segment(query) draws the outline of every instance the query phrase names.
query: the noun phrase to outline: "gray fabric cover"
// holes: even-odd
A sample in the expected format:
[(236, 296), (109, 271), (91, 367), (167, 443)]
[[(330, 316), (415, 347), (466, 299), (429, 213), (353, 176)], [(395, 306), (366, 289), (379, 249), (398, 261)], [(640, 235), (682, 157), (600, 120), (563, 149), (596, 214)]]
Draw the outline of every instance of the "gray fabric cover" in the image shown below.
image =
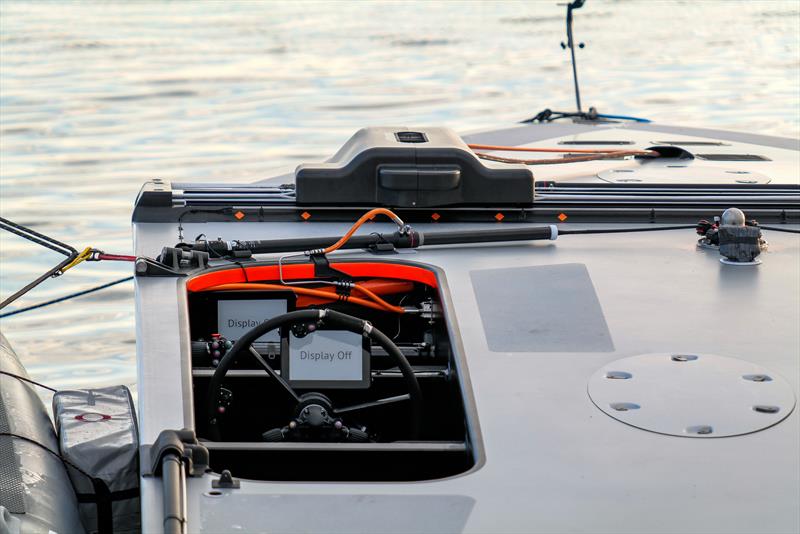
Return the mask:
[[(62, 455), (73, 464), (85, 472), (104, 481), (112, 493), (139, 488), (138, 458), (138, 432), (132, 398), (126, 386), (113, 386), (104, 388), (85, 390), (59, 391), (53, 398), (53, 410), (59, 437), (59, 444)], [(115, 500), (112, 507), (115, 534), (139, 531), (140, 524), (139, 497)], [(89, 532), (97, 532), (97, 506), (93, 503), (81, 503), (81, 520)], [(68, 471), (78, 494), (95, 494), (93, 483), (84, 475), (71, 467)]]
[(758, 227), (746, 226), (721, 225), (719, 228), (719, 250), (721, 255), (733, 261), (744, 262), (749, 262), (754, 260), (761, 252), (760, 242), (761, 232)]

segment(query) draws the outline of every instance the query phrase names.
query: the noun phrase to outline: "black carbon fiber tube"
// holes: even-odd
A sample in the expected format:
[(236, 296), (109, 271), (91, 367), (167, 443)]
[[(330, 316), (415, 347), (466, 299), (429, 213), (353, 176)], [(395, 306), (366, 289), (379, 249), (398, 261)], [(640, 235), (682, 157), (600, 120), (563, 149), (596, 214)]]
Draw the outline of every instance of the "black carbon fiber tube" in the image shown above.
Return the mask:
[(503, 228), (445, 232), (434, 232), (421, 235), (421, 245), (432, 245), (465, 244), (492, 242), (503, 242), (545, 240), (553, 240), (557, 238), (558, 232), (555, 226), (550, 225), (546, 226), (537, 226), (509, 227)]
[[(359, 235), (351, 237), (340, 249), (353, 249), (364, 248), (385, 243), (391, 244), (397, 248), (415, 248), (425, 245), (467, 244), (474, 243), (512, 241), (547, 240), (556, 239), (558, 232), (554, 225), (546, 226), (527, 226), (497, 229), (481, 229), (461, 231), (449, 231), (425, 233), (412, 230), (407, 234), (400, 233)], [(207, 252), (213, 257), (225, 257), (235, 251), (248, 251), (253, 254), (288, 252), (301, 252), (324, 248), (337, 241), (339, 236), (247, 241), (200, 241), (194, 244), (194, 249)]]

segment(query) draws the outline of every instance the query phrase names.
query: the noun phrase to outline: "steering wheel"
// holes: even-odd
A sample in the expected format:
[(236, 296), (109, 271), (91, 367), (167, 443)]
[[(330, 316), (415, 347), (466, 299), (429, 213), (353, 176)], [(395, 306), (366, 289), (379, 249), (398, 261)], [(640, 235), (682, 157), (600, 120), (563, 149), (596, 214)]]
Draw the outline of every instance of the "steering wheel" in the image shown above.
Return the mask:
[[(220, 361), (210, 382), (207, 401), (210, 436), (214, 440), (221, 441), (219, 416), (224, 413), (230, 392), (221, 387), (229, 369), (245, 352), (249, 352), (272, 378), (276, 380), (296, 401), (295, 418), (286, 427), (269, 430), (262, 435), (266, 441), (280, 441), (301, 438), (308, 435), (323, 436), (330, 440), (363, 442), (370, 440), (362, 429), (346, 427), (339, 416), (364, 409), (409, 400), (411, 404), (411, 418), (410, 439), (415, 440), (419, 438), (421, 428), (423, 401), (420, 387), (412, 368), (400, 349), (384, 334), (369, 322), (334, 310), (324, 309), (294, 311), (280, 315), (262, 323), (241, 336)], [(337, 409), (325, 395), (315, 392), (299, 395), (282, 376), (277, 373), (252, 346), (253, 342), (272, 330), (306, 322), (309, 331), (322, 326), (345, 330), (363, 335), (384, 349), (396, 362), (406, 382), (408, 394), (391, 397)]]

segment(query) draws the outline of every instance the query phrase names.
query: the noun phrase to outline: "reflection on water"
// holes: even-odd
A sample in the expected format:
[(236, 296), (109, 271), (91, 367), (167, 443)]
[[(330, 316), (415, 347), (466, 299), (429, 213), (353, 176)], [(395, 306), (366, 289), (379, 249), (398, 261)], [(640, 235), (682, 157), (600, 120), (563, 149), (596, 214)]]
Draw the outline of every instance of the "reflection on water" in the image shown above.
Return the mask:
[[(387, 124), (443, 124), (462, 131), (509, 124), (546, 108), (570, 109), (573, 104), (567, 54), (561, 50), (564, 8), (554, 2), (382, 3), (139, 3), (33, 4), (9, 2), (0, 3), (0, 178), (2, 215), (80, 247), (94, 245), (117, 253), (130, 253), (130, 209), (141, 182), (156, 177), (181, 181), (251, 181), (267, 176), (271, 169), (328, 156), (359, 126)], [(578, 53), (584, 101), (604, 112), (639, 115), (667, 123), (727, 128), (798, 137), (799, 16), (796, 2), (642, 2), (590, 2), (576, 14), (576, 34), (588, 46)], [(34, 377), (59, 387), (135, 381), (132, 286), (128, 284), (96, 295), (3, 320), (1, 326)], [(0, 288), (5, 296), (57, 261), (56, 254), (3, 233)], [(23, 306), (127, 275), (128, 264), (83, 264), (59, 279), (49, 281), (18, 303)]]

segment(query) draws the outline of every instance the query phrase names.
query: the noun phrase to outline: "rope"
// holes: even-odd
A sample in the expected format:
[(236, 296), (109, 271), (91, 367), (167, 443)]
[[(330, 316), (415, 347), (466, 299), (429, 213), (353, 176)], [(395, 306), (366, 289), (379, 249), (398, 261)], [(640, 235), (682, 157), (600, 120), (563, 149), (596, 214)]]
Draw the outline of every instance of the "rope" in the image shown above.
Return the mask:
[(0, 318), (4, 318), (32, 310), (40, 308), (68, 300), (88, 294), (125, 282), (132, 280), (134, 276), (130, 276), (110, 282), (85, 290), (74, 293), (48, 301), (34, 305), (22, 308), (6, 313), (0, 314)]
[(9, 376), (42, 388), (50, 391), (54, 393), (58, 391), (54, 388), (35, 381), (26, 377), (19, 375), (6, 371), (0, 370), (0, 374)]

